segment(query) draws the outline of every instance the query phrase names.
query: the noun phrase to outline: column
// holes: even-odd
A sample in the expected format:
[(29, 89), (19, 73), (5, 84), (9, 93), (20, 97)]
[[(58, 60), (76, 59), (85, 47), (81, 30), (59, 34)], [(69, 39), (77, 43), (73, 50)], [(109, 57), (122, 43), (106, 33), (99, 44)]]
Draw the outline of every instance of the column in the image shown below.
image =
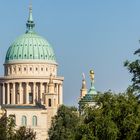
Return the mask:
[(36, 88), (35, 86), (36, 94), (36, 102), (38, 102), (38, 100), (39, 88), (38, 84), (36, 82)]
[(23, 93), (21, 89), (22, 87), (22, 83), (19, 83), (19, 93), (20, 99), (19, 104), (23, 104)]
[(15, 104), (15, 83), (13, 83), (13, 87), (12, 94), (12, 104)]
[(3, 83), (2, 91), (3, 103), (4, 105), (5, 103), (5, 83)]
[(43, 102), (42, 95), (43, 87), (43, 83), (40, 83), (40, 97), (41, 105)]
[(28, 88), (28, 84), (30, 83), (26, 83), (26, 104), (29, 104), (29, 97)]
[(37, 103), (36, 102), (36, 84), (37, 83), (33, 82), (33, 104)]
[(46, 83), (46, 91), (45, 91), (47, 95), (48, 91), (48, 83)]
[(63, 104), (63, 93), (62, 84), (59, 84), (59, 103), (60, 105)]
[(9, 91), (9, 85), (11, 84), (7, 83), (7, 104), (10, 104), (10, 91), (9, 93), (10, 89)]
[(58, 89), (58, 84), (56, 84), (56, 97), (57, 95), (56, 103), (58, 106), (59, 102), (59, 89), (58, 91), (59, 87)]

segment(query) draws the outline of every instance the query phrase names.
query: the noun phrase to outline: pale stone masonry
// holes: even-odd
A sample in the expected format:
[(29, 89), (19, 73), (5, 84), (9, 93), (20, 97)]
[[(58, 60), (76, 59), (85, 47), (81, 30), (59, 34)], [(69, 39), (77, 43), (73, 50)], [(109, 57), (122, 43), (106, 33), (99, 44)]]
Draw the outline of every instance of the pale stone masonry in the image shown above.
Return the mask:
[(6, 55), (4, 66), (4, 76), (0, 78), (0, 106), (1, 104), (0, 112), (0, 116), (4, 115), (8, 116), (10, 115), (14, 115), (17, 128), (21, 126), (25, 126), (34, 129), (37, 134), (37, 140), (46, 140), (48, 137), (48, 131), (51, 125), (51, 121), (52, 117), (56, 114), (58, 107), (63, 104), (63, 82), (64, 78), (57, 75), (58, 64), (56, 62), (55, 56), (52, 48), (50, 44), (42, 37), (35, 33), (34, 28), (35, 25), (33, 20), (32, 13), (32, 7), (30, 7), (29, 17), (26, 25), (27, 29), (26, 33), (19, 37), (9, 48)]

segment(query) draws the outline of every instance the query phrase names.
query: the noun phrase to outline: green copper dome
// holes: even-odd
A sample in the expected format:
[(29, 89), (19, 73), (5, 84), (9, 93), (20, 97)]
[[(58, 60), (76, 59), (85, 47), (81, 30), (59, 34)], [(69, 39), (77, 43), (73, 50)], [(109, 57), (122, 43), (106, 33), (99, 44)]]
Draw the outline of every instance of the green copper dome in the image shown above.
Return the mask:
[(26, 26), (27, 26), (27, 30), (26, 33), (16, 39), (9, 48), (6, 55), (5, 62), (6, 63), (19, 61), (32, 60), (36, 61), (37, 60), (45, 60), (50, 62), (54, 62), (55, 64), (55, 55), (53, 49), (49, 43), (42, 37), (38, 35), (34, 32), (34, 26), (35, 26), (32, 15), (32, 8), (30, 7), (29, 17)]

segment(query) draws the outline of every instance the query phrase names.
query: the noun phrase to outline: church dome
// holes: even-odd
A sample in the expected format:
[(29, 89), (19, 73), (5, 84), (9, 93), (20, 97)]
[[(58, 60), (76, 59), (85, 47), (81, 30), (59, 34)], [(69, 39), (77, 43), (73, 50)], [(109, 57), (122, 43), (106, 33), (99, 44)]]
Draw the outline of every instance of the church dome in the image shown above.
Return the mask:
[(12, 44), (9, 48), (6, 54), (5, 63), (8, 63), (20, 61), (37, 61), (41, 60), (42, 61), (46, 61), (50, 62), (55, 63), (55, 55), (53, 49), (50, 44), (49, 44), (47, 40), (40, 36), (36, 33), (35, 34), (34, 27), (35, 25), (33, 20), (32, 13), (32, 8), (30, 7), (29, 17), (26, 26), (27, 26), (27, 30), (26, 33), (17, 38)]

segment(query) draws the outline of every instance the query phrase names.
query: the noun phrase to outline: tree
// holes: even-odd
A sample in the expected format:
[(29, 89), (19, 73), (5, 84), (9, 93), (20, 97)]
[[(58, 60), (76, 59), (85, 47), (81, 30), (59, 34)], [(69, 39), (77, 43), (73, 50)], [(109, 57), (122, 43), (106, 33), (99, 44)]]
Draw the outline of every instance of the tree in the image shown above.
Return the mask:
[(16, 129), (16, 133), (14, 137), (15, 140), (35, 140), (36, 136), (36, 134), (31, 128), (27, 128), (23, 126), (24, 127), (20, 127), (17, 131)]
[(126, 66), (128, 70), (133, 76), (132, 77), (132, 83), (133, 81), (132, 88), (134, 91), (138, 91), (139, 93), (140, 89), (140, 58), (139, 60), (140, 54), (140, 49), (138, 49), (138, 50), (134, 52), (134, 56), (135, 54), (138, 58), (134, 61), (132, 61), (132, 62), (127, 60), (124, 64), (125, 68)]
[(140, 106), (138, 98), (131, 92), (129, 92), (121, 94), (114, 94), (109, 91), (103, 94), (98, 94), (98, 95), (94, 97), (95, 101), (99, 106), (98, 108), (92, 107), (85, 108), (83, 116), (83, 122), (80, 127), (79, 125), (78, 127), (76, 135), (76, 140), (105, 140), (124, 140), (122, 139), (128, 140), (132, 140), (139, 139), (140, 137)]
[(35, 140), (36, 136), (36, 135), (35, 131), (34, 133), (32, 129), (24, 127), (21, 127), (18, 129), (15, 128), (16, 124), (15, 123), (15, 116), (13, 115), (8, 116), (10, 117), (3, 116), (0, 120), (0, 140)]
[(79, 118), (77, 113), (77, 109), (73, 107), (67, 107), (63, 105), (61, 106), (60, 106), (57, 112), (57, 115), (53, 118), (52, 123), (52, 125), (49, 131), (49, 136), (50, 140), (74, 140), (75, 134), (74, 136), (78, 123), (79, 125)]
[(6, 138), (6, 125), (7, 121), (5, 120), (7, 120), (5, 116), (3, 116), (0, 120), (0, 140), (6, 140), (7, 136)]

